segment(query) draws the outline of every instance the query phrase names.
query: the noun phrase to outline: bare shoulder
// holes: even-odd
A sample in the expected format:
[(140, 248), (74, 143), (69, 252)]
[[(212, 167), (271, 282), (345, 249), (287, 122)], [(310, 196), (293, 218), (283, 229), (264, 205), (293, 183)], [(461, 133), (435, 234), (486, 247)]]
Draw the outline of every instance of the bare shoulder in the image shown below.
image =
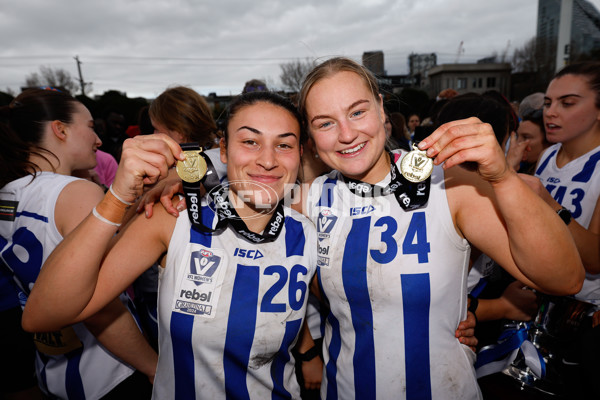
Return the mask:
[(78, 179), (66, 185), (59, 195), (57, 201), (55, 208), (55, 220), (57, 228), (64, 237), (79, 224), (103, 198), (104, 193), (101, 187), (94, 183), (83, 179)]

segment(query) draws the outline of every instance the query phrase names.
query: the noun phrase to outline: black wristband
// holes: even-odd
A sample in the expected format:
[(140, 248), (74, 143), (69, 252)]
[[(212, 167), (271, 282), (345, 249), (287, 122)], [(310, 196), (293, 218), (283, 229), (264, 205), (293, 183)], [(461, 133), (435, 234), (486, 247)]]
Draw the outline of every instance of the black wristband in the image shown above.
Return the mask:
[(561, 209), (557, 210), (557, 213), (566, 225), (570, 225), (569, 224), (572, 220), (572, 215), (570, 211), (567, 208), (563, 207)]
[(470, 295), (468, 295), (468, 297), (470, 300), (468, 311), (472, 312), (474, 315), (478, 306), (478, 300), (477, 298)]
[(298, 359), (304, 362), (309, 361), (315, 358), (315, 357), (319, 355), (319, 351), (320, 351), (319, 347), (315, 345), (310, 349), (304, 353), (298, 353)]

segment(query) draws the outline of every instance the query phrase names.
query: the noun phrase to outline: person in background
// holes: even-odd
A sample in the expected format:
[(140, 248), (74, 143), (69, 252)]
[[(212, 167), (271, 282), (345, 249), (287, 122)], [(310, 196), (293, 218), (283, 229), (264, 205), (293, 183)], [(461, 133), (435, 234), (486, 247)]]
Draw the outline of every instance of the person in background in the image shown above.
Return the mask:
[(416, 113), (412, 113), (407, 116), (406, 121), (407, 128), (411, 139), (411, 143), (413, 142), (415, 133), (416, 127), (420, 125), (420, 118), (418, 114)]
[(516, 132), (512, 132), (507, 155), (507, 160), (510, 166), (516, 171), (530, 175), (534, 173), (537, 162), (542, 153), (550, 144), (546, 138), (545, 129), (543, 119), (543, 112), (544, 94), (540, 92), (526, 96), (520, 104), (519, 113), (519, 126)]
[[(95, 132), (91, 114), (84, 105), (68, 94), (53, 90), (31, 89), (21, 93), (2, 112), (7, 116), (8, 128), (3, 130), (3, 145), (0, 154), (3, 172), (0, 182), (0, 202), (7, 206), (5, 217), (0, 220), (0, 266), (17, 284), (21, 305), (25, 307), (43, 264), (55, 247), (88, 215), (104, 195), (99, 185), (71, 176), (75, 170), (90, 170), (96, 165), (95, 152), (101, 143)], [(37, 381), (44, 394), (52, 398), (75, 398), (98, 399), (102, 397), (115, 398), (148, 399), (156, 366), (157, 356), (142, 335), (130, 311), (123, 305), (118, 292), (99, 312), (74, 325), (66, 324), (56, 326), (53, 330), (35, 330)], [(59, 298), (62, 292), (57, 288), (51, 288), (52, 296)], [(69, 281), (77, 281), (70, 274)]]
[(570, 391), (575, 398), (593, 393), (596, 397), (600, 396), (600, 386), (597, 379), (600, 369), (597, 361), (600, 356), (600, 267), (600, 163), (600, 65), (599, 61), (570, 64), (556, 74), (548, 86), (544, 96), (543, 117), (547, 140), (553, 144), (541, 154), (535, 173), (535, 177), (523, 176), (535, 191), (555, 210), (560, 213), (575, 241), (586, 271), (586, 277), (582, 289), (574, 296), (577, 300), (595, 304), (593, 315), (581, 324), (584, 328), (580, 337), (573, 341), (565, 357), (565, 369), (571, 370)]

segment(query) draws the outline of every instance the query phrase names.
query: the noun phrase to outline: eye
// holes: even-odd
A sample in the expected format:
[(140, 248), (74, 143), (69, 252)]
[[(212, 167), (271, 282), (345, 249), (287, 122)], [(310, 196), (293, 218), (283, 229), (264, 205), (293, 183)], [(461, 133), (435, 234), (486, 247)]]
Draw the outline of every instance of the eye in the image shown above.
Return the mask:
[(357, 111), (353, 111), (355, 112), (351, 113), (351, 117), (356, 117), (361, 115), (365, 112), (363, 110), (359, 110)]
[(323, 129), (331, 126), (333, 124), (330, 122), (325, 122), (318, 125), (319, 130), (320, 129)]
[(246, 145), (253, 146), (257, 145), (257, 142), (251, 139), (246, 139), (241, 142)]

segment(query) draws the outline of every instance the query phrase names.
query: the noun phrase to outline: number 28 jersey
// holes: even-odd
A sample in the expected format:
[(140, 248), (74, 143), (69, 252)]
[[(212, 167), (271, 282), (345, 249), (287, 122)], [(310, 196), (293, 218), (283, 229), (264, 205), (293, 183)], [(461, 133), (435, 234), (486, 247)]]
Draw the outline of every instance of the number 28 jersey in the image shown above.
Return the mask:
[[(337, 170), (315, 180), (310, 189), (307, 209), (317, 229), (319, 283), (331, 311), (326, 320), (324, 339), (325, 368), (321, 392), (322, 399), (385, 399), (394, 398), (477, 399), (480, 395), (472, 364), (474, 353), (455, 338), (455, 330), (466, 315), (466, 282), (470, 249), (467, 242), (456, 233), (450, 213), (445, 193), (443, 169), (435, 167), (431, 180), (429, 201), (425, 207), (412, 211), (403, 211), (394, 196), (362, 197), (351, 192)], [(390, 180), (389, 176), (378, 186), (386, 186)], [(396, 154), (397, 165), (400, 157)]]
[[(271, 243), (254, 244), (244, 239), (229, 226), (220, 233), (206, 234), (192, 228), (187, 214), (183, 213), (178, 219), (168, 249), (166, 267), (159, 270), (158, 320), (159, 326), (159, 359), (154, 388), (154, 399), (243, 398), (247, 399), (286, 398), (300, 398), (300, 389), (294, 373), (294, 359), (291, 352), (301, 328), (306, 309), (308, 285), (316, 270), (316, 234), (313, 224), (305, 217), (284, 206), (283, 229), (277, 239)], [(215, 214), (204, 202), (200, 210), (204, 226), (214, 226)]]

